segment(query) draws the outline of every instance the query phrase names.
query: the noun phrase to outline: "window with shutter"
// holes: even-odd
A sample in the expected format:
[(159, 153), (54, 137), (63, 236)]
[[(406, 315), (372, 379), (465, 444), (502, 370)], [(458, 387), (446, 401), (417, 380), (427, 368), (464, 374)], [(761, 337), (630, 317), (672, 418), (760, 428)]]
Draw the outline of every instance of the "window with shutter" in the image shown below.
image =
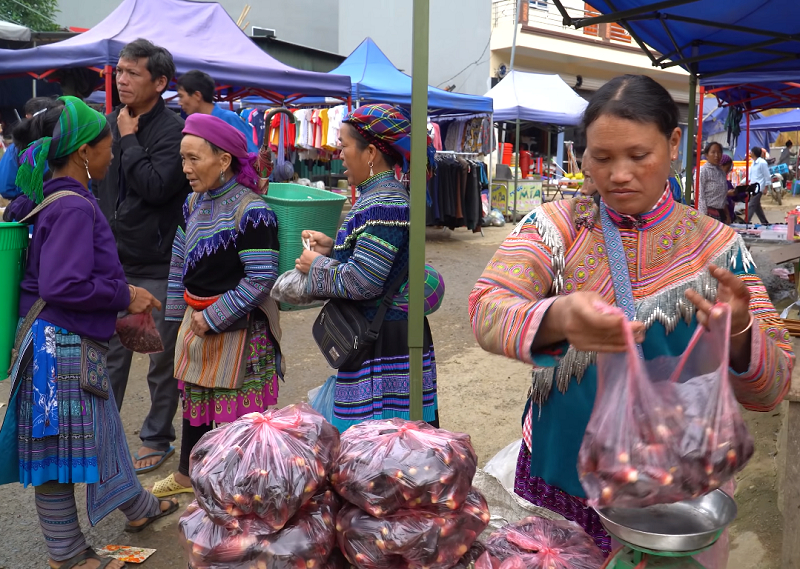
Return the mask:
[[(587, 26), (583, 28), (585, 35), (596, 37), (601, 37), (625, 43), (631, 43), (631, 36), (623, 27), (615, 23), (602, 26), (603, 32), (601, 35), (601, 26), (597, 25)], [(600, 12), (587, 3), (584, 3), (585, 17), (592, 17), (599, 16)]]

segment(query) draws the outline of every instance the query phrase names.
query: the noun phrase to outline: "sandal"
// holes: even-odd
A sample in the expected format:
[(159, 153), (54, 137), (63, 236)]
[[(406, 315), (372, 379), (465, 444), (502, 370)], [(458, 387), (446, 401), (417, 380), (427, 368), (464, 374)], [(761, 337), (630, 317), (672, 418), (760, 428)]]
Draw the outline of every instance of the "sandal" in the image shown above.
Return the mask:
[[(109, 557), (101, 557), (91, 548), (88, 549), (74, 557), (66, 561), (59, 566), (59, 569), (74, 569), (85, 565), (88, 560), (99, 560), (100, 564), (97, 569), (105, 569), (113, 562), (117, 560)], [(128, 566), (123, 564), (123, 568)]]
[(153, 471), (163, 465), (166, 460), (174, 454), (175, 450), (175, 446), (171, 446), (165, 451), (157, 451), (143, 456), (139, 456), (138, 451), (132, 460), (134, 463), (138, 461), (153, 457), (160, 457), (158, 461), (155, 464), (135, 469), (136, 474), (141, 474)]
[(166, 479), (156, 482), (151, 491), (152, 494), (158, 498), (164, 498), (183, 493), (195, 493), (191, 486), (187, 487), (180, 485), (175, 479), (174, 474), (170, 474)]
[(166, 510), (152, 517), (148, 518), (146, 522), (140, 525), (132, 525), (131, 523), (127, 523), (124, 529), (125, 532), (130, 533), (138, 533), (142, 531), (147, 527), (157, 520), (176, 512), (179, 506), (177, 500), (159, 500), (159, 505), (163, 502), (170, 502), (170, 507)]

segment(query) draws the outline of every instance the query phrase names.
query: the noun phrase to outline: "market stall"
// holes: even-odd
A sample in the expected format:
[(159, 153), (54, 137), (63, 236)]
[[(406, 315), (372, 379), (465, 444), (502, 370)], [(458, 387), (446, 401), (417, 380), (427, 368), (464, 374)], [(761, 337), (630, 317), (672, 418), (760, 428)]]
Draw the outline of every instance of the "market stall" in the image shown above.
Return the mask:
[(260, 49), (236, 24), (220, 4), (213, 2), (193, 2), (185, 0), (124, 0), (107, 18), (86, 32), (58, 43), (22, 50), (0, 50), (0, 76), (27, 74), (39, 79), (52, 78), (60, 69), (89, 68), (100, 74), (104, 80), (107, 107), (110, 111), (113, 85), (112, 71), (118, 60), (120, 50), (128, 43), (144, 37), (172, 52), (178, 75), (197, 68), (211, 75), (217, 83), (220, 97), (228, 101), (253, 93), (278, 103), (290, 102), (304, 96), (332, 96), (346, 101), (350, 94), (350, 80), (345, 76), (298, 70), (279, 62)]
[[(494, 120), (498, 122), (511, 123), (516, 126), (516, 147), (517, 157), (514, 178), (514, 191), (508, 192), (498, 188), (497, 203), (505, 201), (509, 213), (515, 220), (520, 206), (526, 212), (541, 204), (542, 194), (542, 179), (533, 179), (520, 184), (519, 170), (521, 165), (520, 141), (519, 137), (520, 127), (523, 123), (533, 123), (560, 127), (578, 125), (588, 103), (557, 75), (549, 75), (512, 71), (486, 94), (494, 100)], [(549, 151), (545, 163), (549, 169)], [(493, 190), (493, 203), (495, 198)]]

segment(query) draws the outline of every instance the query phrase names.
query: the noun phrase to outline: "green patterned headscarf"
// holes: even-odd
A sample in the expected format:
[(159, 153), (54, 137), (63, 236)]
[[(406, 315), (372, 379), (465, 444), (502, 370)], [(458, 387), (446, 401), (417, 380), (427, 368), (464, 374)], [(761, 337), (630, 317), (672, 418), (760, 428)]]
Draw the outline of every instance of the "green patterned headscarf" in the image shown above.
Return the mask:
[(37, 204), (43, 202), (43, 182), (46, 160), (68, 156), (78, 150), (82, 145), (94, 141), (106, 126), (106, 119), (104, 115), (90, 108), (80, 99), (70, 96), (63, 96), (59, 99), (65, 103), (52, 137), (44, 137), (30, 144), (20, 156), (20, 163), (16, 178), (16, 185), (23, 193)]

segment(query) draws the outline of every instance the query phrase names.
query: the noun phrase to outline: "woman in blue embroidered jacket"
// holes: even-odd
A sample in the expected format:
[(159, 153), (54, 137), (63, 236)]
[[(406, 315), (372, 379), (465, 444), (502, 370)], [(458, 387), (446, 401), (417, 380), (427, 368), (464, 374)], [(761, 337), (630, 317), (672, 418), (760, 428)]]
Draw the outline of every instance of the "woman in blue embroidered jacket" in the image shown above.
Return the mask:
[(193, 446), (217, 423), (226, 423), (252, 412), (260, 412), (277, 403), (280, 360), (280, 331), (277, 305), (269, 296), (277, 275), (279, 246), (276, 215), (256, 192), (259, 180), (253, 166), (256, 154), (248, 154), (244, 135), (217, 117), (195, 113), (187, 118), (181, 150), (185, 173), (193, 190), (184, 207), (184, 223), (179, 228), (174, 242), (165, 318), (182, 322), (176, 345), (175, 372), (183, 397), (183, 423), (179, 471), (154, 485), (154, 494), (161, 497), (192, 491), (189, 476), (189, 459)]
[[(358, 186), (360, 195), (334, 239), (315, 231), (303, 231), (303, 237), (310, 240), (311, 251), (304, 251), (296, 269), (309, 274), (309, 294), (321, 298), (341, 298), (360, 301), (365, 317), (370, 320), (374, 317), (377, 305), (384, 292), (408, 265), (409, 251), (409, 196), (405, 186), (395, 178), (394, 167), (401, 164), (407, 170), (410, 148), (410, 120), (402, 110), (386, 105), (366, 105), (355, 110), (344, 120), (341, 131), (342, 154), (349, 182)], [(403, 305), (407, 292), (404, 286), (393, 306), (387, 313), (372, 355), (362, 365), (338, 369), (336, 382), (333, 424), (342, 431), (364, 420), (395, 417), (409, 419), (409, 364), (407, 311)], [(436, 368), (431, 332), (426, 319), (424, 334), (423, 379), (423, 419), (438, 427)], [(431, 312), (441, 299), (441, 285), (426, 296), (426, 311)], [(434, 277), (430, 279), (440, 284), (441, 280)], [(429, 143), (429, 158), (433, 151)]]

